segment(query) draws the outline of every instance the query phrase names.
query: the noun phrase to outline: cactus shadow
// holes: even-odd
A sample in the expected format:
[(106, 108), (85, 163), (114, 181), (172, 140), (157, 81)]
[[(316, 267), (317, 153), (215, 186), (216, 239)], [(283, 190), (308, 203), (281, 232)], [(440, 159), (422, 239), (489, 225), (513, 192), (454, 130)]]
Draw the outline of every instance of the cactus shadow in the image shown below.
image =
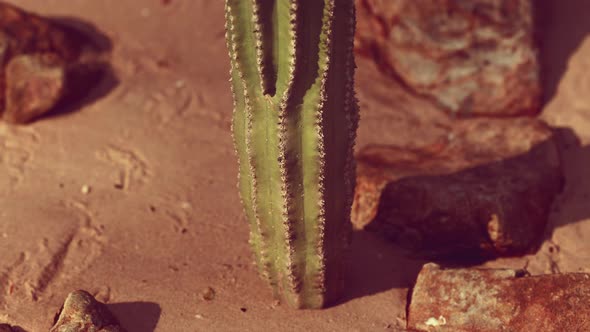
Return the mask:
[(537, 0), (535, 4), (536, 30), (536, 37), (540, 46), (540, 58), (542, 69), (542, 74), (544, 93), (544, 102), (546, 103), (552, 99), (555, 95), (560, 81), (567, 69), (570, 56), (574, 53), (586, 37), (590, 36), (590, 20), (587, 19), (587, 15), (590, 11), (590, 2), (586, 0), (571, 0), (565, 1), (543, 0)]
[(90, 49), (96, 54), (96, 59), (92, 59), (87, 63), (83, 63), (75, 66), (67, 72), (66, 83), (66, 94), (51, 111), (40, 118), (40, 120), (55, 117), (60, 117), (80, 111), (83, 107), (89, 105), (106, 96), (118, 86), (119, 81), (110, 62), (110, 53), (112, 52), (113, 46), (111, 39), (91, 23), (76, 18), (68, 17), (52, 17), (52, 22), (66, 31), (82, 44), (86, 45)]
[(398, 247), (385, 240), (377, 234), (365, 231), (354, 231), (352, 239), (350, 258), (350, 263), (346, 275), (347, 290), (345, 295), (337, 304), (342, 304), (351, 300), (380, 293), (386, 291), (397, 288), (408, 288), (413, 285), (420, 270), (427, 261), (419, 258), (413, 258), (409, 257)]
[(155, 331), (161, 315), (161, 308), (159, 304), (152, 302), (124, 302), (118, 303), (107, 304), (107, 306), (122, 326), (129, 332), (151, 332)]

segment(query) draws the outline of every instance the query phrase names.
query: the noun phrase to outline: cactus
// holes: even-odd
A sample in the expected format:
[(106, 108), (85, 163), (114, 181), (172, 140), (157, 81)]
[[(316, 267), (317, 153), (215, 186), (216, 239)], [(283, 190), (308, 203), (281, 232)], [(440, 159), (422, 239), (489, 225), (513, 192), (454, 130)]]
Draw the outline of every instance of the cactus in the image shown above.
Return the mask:
[(231, 82), (234, 98), (232, 130), (239, 163), (239, 190), (250, 226), (250, 240), (261, 275), (271, 284), (275, 297), (296, 308), (321, 308), (335, 301), (343, 290), (345, 258), (351, 235), (350, 211), (353, 197), (355, 168), (353, 152), (358, 120), (358, 109), (354, 91), (354, 71), (353, 40), (355, 25), (354, 0), (226, 0), (226, 37), (231, 63)]

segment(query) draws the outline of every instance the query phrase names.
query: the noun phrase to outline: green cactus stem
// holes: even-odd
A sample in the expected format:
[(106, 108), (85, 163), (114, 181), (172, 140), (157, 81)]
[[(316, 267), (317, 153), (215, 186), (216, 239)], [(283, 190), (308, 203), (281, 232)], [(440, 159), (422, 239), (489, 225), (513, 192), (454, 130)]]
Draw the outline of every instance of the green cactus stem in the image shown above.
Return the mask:
[(353, 197), (355, 168), (353, 152), (358, 120), (358, 109), (354, 91), (354, 71), (353, 40), (355, 25), (354, 0), (226, 0), (226, 35), (231, 63), (231, 79), (234, 98), (233, 136), (239, 162), (239, 184), (240, 194), (250, 225), (250, 240), (260, 272), (273, 288), (275, 297), (296, 308), (322, 308), (336, 300), (343, 290), (345, 258), (351, 235), (350, 211)]

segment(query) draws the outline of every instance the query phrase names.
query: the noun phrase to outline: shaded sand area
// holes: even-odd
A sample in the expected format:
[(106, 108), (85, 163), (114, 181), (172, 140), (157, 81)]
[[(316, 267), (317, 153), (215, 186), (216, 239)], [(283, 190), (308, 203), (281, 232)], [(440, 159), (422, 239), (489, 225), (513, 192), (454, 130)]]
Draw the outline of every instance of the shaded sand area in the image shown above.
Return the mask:
[[(224, 40), (222, 1), (200, 0), (147, 1), (141, 0), (12, 0), (8, 2), (39, 13), (64, 19), (82, 28), (94, 25), (104, 36), (96, 36), (97, 41), (112, 49), (113, 76), (103, 80), (87, 99), (26, 127), (0, 126), (0, 321), (18, 325), (28, 331), (47, 331), (67, 292), (80, 288), (88, 290), (111, 309), (128, 331), (251, 331), (270, 330), (299, 331), (400, 331), (405, 324), (406, 295), (424, 261), (406, 258), (402, 251), (372, 233), (354, 232), (347, 294), (341, 303), (323, 311), (294, 311), (273, 303), (269, 289), (257, 275), (247, 241), (248, 231), (236, 190), (237, 167), (229, 131), (232, 103), (228, 80), (229, 67)], [(528, 268), (532, 274), (559, 272), (590, 272), (590, 181), (587, 170), (590, 158), (590, 39), (582, 16), (590, 9), (580, 0), (549, 11), (542, 49), (547, 96), (542, 118), (559, 129), (566, 183), (564, 191), (553, 206), (547, 238), (536, 255), (488, 262), (486, 266)], [(435, 141), (447, 133), (448, 118), (428, 102), (418, 99), (379, 73), (374, 64), (360, 58), (357, 83), (362, 115), (358, 147), (372, 143), (410, 145), (419, 134), (421, 142)]]

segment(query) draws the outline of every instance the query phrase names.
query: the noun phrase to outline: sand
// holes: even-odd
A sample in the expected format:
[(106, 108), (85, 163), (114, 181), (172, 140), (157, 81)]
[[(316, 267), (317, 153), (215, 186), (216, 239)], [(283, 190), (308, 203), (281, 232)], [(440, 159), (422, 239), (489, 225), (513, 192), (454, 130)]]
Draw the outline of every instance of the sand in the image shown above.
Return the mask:
[[(168, 1), (122, 0), (10, 0), (15, 4), (45, 15), (71, 18), (94, 25), (111, 40), (114, 77), (107, 77), (87, 100), (25, 127), (0, 126), (0, 319), (32, 331), (47, 331), (66, 294), (81, 287), (95, 294), (108, 305), (128, 331), (399, 331), (405, 325), (406, 295), (424, 261), (407, 258), (398, 248), (369, 233), (355, 232), (347, 293), (341, 303), (322, 311), (295, 311), (272, 302), (270, 291), (256, 273), (247, 241), (248, 231), (236, 188), (237, 166), (229, 130), (232, 104), (228, 80), (229, 65), (225, 47), (222, 0), (176, 0)], [(547, 239), (536, 255), (488, 262), (486, 266), (527, 267), (534, 274), (590, 270), (590, 178), (586, 176), (590, 155), (590, 29), (582, 15), (590, 10), (584, 0), (576, 0), (548, 10), (543, 36), (543, 63), (547, 70), (545, 86), (548, 92), (542, 117), (561, 130), (566, 189), (553, 207)], [(418, 100), (393, 82), (382, 77), (371, 63), (360, 58), (357, 85), (362, 108), (359, 147), (371, 143), (411, 143), (413, 135), (426, 135), (434, 141), (445, 132), (446, 117), (426, 101)]]

